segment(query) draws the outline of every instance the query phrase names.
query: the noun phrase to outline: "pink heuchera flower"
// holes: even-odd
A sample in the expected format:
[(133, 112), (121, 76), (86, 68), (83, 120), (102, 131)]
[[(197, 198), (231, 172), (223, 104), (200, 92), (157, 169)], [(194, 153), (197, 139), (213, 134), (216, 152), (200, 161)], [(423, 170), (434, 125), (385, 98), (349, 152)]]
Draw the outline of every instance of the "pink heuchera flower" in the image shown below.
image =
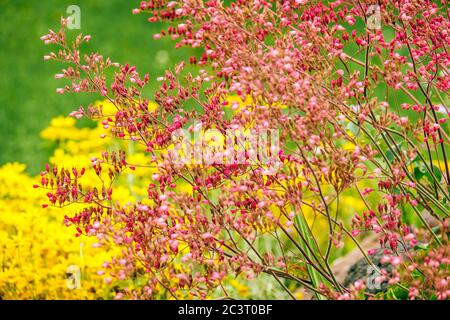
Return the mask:
[[(380, 247), (368, 249), (367, 259), (376, 259), (376, 249), (383, 253), (380, 263), (391, 264), (391, 274), (386, 271), (379, 278), (393, 284), (408, 285), (409, 298), (448, 297), (448, 276), (441, 267), (448, 264), (448, 209), (442, 202), (449, 199), (450, 173), (447, 154), (450, 141), (446, 119), (450, 116), (433, 101), (441, 101), (450, 87), (448, 43), (450, 23), (443, 5), (425, 0), (379, 2), (381, 17), (368, 15), (369, 3), (238, 0), (227, 6), (220, 1), (176, 1), (154, 0), (142, 2), (132, 13), (149, 15), (149, 22), (169, 22), (170, 26), (152, 37), (157, 40), (167, 36), (175, 42), (175, 47), (199, 48), (198, 53), (157, 78), (159, 88), (153, 97), (146, 96), (151, 76), (140, 74), (135, 66), (118, 64), (98, 53), (81, 53), (82, 44), (92, 38), (81, 35), (69, 44), (65, 33), (68, 20), (62, 19), (60, 32), (51, 31), (40, 39), (45, 43), (62, 49), (44, 56), (45, 60), (62, 61), (68, 65), (55, 76), (60, 82), (71, 81), (57, 89), (57, 93), (98, 93), (110, 102), (117, 111), (108, 116), (97, 106), (81, 107), (69, 115), (77, 119), (86, 116), (100, 121), (108, 137), (144, 146), (147, 163), (130, 163), (125, 151), (104, 152), (91, 159), (92, 170), (100, 179), (96, 188), (85, 182), (84, 169), (47, 166), (40, 178), (50, 205), (62, 207), (76, 202), (86, 205), (63, 221), (76, 228), (76, 235), (96, 236), (100, 243), (110, 243), (121, 248), (122, 254), (103, 267), (107, 283), (146, 275), (145, 285), (132, 290), (125, 289), (115, 295), (115, 299), (194, 296), (204, 298), (219, 287), (227, 276), (245, 275), (249, 280), (265, 273), (275, 278), (277, 283), (294, 282), (317, 295), (335, 299), (353, 299), (365, 297), (365, 285), (359, 280), (348, 288), (337, 280), (331, 268), (332, 258), (343, 242), (358, 242), (368, 233), (375, 234)], [(173, 160), (175, 153), (164, 152), (173, 144), (174, 134), (183, 129), (190, 134), (200, 134), (211, 128), (222, 134), (244, 128), (241, 132), (276, 128), (280, 145), (266, 148), (271, 160), (263, 164), (264, 153), (238, 149), (232, 161), (224, 161), (231, 153), (222, 151), (198, 163), (194, 144), (188, 153), (192, 161), (180, 163)], [(145, 168), (145, 199), (117, 204), (113, 196), (116, 185), (105, 180), (114, 181), (130, 169), (134, 172)], [(340, 215), (343, 196), (354, 195), (358, 212), (351, 212), (353, 219)], [(419, 269), (425, 276), (412, 282), (412, 272)], [(415, 247), (420, 242), (430, 246), (425, 254)], [(257, 246), (261, 240), (274, 242), (274, 246)], [(380, 28), (371, 26), (370, 19), (380, 19)], [(406, 99), (397, 105), (391, 101), (398, 95)], [(295, 298), (288, 286), (282, 286), (288, 296)], [(388, 28), (393, 36), (386, 38), (382, 28)], [(362, 55), (348, 54), (354, 47)], [(192, 73), (185, 70), (187, 63), (192, 64)], [(422, 227), (411, 225), (411, 221), (420, 221)], [(296, 268), (306, 266), (299, 276)]]

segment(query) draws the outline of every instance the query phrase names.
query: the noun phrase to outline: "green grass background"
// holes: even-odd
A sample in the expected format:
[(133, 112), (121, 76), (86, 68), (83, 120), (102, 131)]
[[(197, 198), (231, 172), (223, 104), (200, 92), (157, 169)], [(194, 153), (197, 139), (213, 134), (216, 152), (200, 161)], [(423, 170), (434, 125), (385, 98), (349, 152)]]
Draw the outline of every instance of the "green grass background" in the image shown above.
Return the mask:
[(80, 104), (85, 105), (101, 97), (91, 94), (73, 94), (59, 95), (54, 91), (64, 83), (53, 78), (62, 65), (51, 61), (44, 61), (43, 56), (55, 48), (43, 44), (39, 38), (47, 32), (49, 28), (58, 29), (60, 16), (68, 16), (66, 10), (69, 5), (78, 5), (81, 10), (81, 29), (68, 31), (74, 35), (79, 32), (92, 35), (90, 43), (85, 46), (86, 50), (97, 51), (105, 56), (109, 56), (114, 61), (136, 65), (140, 73), (148, 73), (153, 81), (175, 63), (187, 57), (191, 53), (186, 49), (174, 50), (174, 42), (168, 39), (154, 40), (152, 35), (163, 29), (163, 25), (147, 22), (148, 15), (132, 15), (131, 10), (139, 5), (139, 0), (45, 0), (41, 1), (23, 0), (0, 0), (0, 159), (0, 164), (15, 161), (26, 163), (30, 173), (35, 174), (41, 169), (51, 153), (53, 146), (40, 139), (39, 132), (48, 125), (52, 117), (59, 115), (66, 115), (71, 111), (77, 109)]

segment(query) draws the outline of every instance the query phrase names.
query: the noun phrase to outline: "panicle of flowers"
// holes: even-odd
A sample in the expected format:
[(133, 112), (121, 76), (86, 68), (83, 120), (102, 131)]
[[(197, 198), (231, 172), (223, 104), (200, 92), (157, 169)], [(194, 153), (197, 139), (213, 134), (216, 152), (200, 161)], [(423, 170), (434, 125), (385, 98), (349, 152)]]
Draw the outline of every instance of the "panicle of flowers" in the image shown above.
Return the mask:
[[(84, 190), (79, 183), (79, 172), (54, 168), (43, 173), (43, 185), (51, 189), (47, 197), (52, 205), (62, 205), (83, 200), (92, 206), (65, 220), (76, 225), (78, 234), (96, 235), (100, 240), (123, 248), (123, 257), (114, 260), (105, 268), (111, 277), (123, 279), (144, 275), (149, 279), (140, 290), (121, 292), (116, 298), (133, 297), (152, 298), (162, 286), (168, 297), (177, 298), (189, 295), (204, 298), (231, 274), (252, 277), (268, 273), (290, 294), (283, 281), (292, 281), (310, 290), (320, 298), (327, 297), (343, 299), (364, 297), (365, 284), (360, 281), (347, 288), (337, 280), (331, 269), (331, 256), (344, 232), (348, 240), (358, 244), (358, 235), (370, 232), (378, 233), (380, 246), (385, 252), (383, 262), (397, 266), (416, 261), (416, 231), (411, 225), (417, 219), (437, 247), (429, 252), (442, 259), (442, 251), (448, 249), (448, 243), (431, 228), (444, 222), (450, 212), (442, 200), (449, 201), (450, 174), (446, 147), (450, 141), (445, 127), (448, 112), (440, 113), (436, 101), (444, 101), (442, 96), (449, 87), (448, 21), (443, 8), (427, 0), (378, 1), (381, 23), (393, 33), (393, 38), (386, 38), (379, 28), (369, 28), (366, 12), (375, 2), (349, 3), (338, 0), (333, 2), (238, 0), (227, 6), (221, 1), (184, 0), (176, 1), (142, 1), (133, 13), (150, 14), (149, 22), (166, 21), (171, 25), (156, 35), (155, 40), (168, 35), (180, 47), (201, 48), (201, 53), (165, 72), (153, 101), (143, 93), (150, 76), (141, 77), (134, 66), (115, 64), (98, 53), (81, 56), (79, 46), (90, 39), (79, 35), (73, 44), (66, 43), (65, 20), (61, 21), (62, 28), (43, 37), (44, 43), (58, 45), (59, 51), (46, 56), (46, 60), (56, 60), (70, 65), (55, 77), (72, 81), (56, 92), (97, 92), (115, 106), (112, 115), (92, 106), (71, 113), (78, 118), (85, 115), (99, 118), (112, 135), (126, 144), (144, 148), (155, 171), (148, 171), (147, 197), (128, 204), (112, 203), (113, 180), (126, 169), (136, 170), (136, 165), (127, 163), (125, 153), (106, 154), (92, 160), (92, 166), (102, 182), (102, 189)], [(196, 133), (195, 121), (224, 133), (230, 129), (279, 129), (280, 147), (271, 153), (282, 165), (271, 175), (263, 165), (250, 163), (251, 152), (243, 151), (244, 163), (222, 163), (213, 160), (201, 165), (179, 164), (168, 151), (173, 144), (173, 133), (182, 127)], [(339, 216), (339, 200), (347, 192), (354, 192), (366, 208), (352, 218)], [(382, 276), (393, 286), (403, 279), (394, 268)], [(256, 245), (260, 239), (270, 239), (278, 245), (276, 251)], [(448, 285), (441, 281), (434, 286), (439, 297), (446, 297)], [(390, 96), (406, 95), (409, 102), (397, 107)], [(118, 67), (109, 83), (106, 78), (105, 70), (111, 66)], [(195, 74), (187, 73), (184, 69), (187, 62), (198, 67)], [(418, 297), (418, 286), (413, 285), (409, 297)], [(313, 229), (316, 219), (322, 222), (320, 230)], [(357, 55), (348, 54), (351, 46), (357, 47)], [(368, 28), (355, 28), (356, 20)], [(182, 182), (188, 189), (180, 190)]]

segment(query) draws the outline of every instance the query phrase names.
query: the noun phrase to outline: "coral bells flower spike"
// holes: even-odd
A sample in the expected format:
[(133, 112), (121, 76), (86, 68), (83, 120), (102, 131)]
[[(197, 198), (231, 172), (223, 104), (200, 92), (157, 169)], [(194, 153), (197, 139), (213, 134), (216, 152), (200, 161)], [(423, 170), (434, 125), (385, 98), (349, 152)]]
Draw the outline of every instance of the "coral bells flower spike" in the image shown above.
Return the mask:
[[(167, 28), (152, 36), (174, 40), (176, 47), (200, 48), (198, 56), (189, 57), (189, 71), (184, 60), (154, 80), (131, 65), (114, 63), (99, 53), (85, 53), (82, 44), (91, 38), (83, 35), (68, 44), (65, 19), (58, 32), (51, 31), (41, 39), (46, 44), (58, 46), (58, 53), (49, 53), (45, 59), (66, 63), (55, 78), (72, 82), (57, 89), (57, 93), (99, 93), (106, 100), (69, 113), (76, 119), (86, 116), (98, 122), (102, 146), (111, 141), (124, 150), (95, 154), (88, 169), (47, 166), (41, 177), (50, 205), (64, 207), (77, 202), (75, 212), (64, 221), (76, 229), (76, 236), (98, 237), (98, 243), (111, 243), (122, 254), (110, 261), (105, 271), (109, 283), (142, 277), (142, 285), (117, 291), (114, 298), (205, 298), (221, 289), (228, 296), (224, 283), (235, 276), (245, 281), (273, 281), (285, 297), (296, 297), (291, 288), (303, 287), (319, 299), (391, 298), (394, 286), (406, 287), (410, 299), (448, 298), (448, 210), (450, 175), (448, 112), (440, 110), (449, 87), (449, 21), (444, 3), (421, 0), (372, 3), (293, 1), (233, 1), (229, 6), (222, 1), (142, 1), (133, 14), (146, 14), (150, 22), (167, 23)], [(363, 268), (377, 266), (375, 275), (364, 275), (347, 283), (339, 280), (332, 261), (355, 246), (364, 257)], [(160, 86), (152, 97), (147, 96), (149, 84)], [(370, 280), (382, 280), (375, 289)], [(360, 262), (356, 262), (352, 270), (359, 270)], [(285, 281), (294, 285), (278, 286)], [(119, 197), (127, 189), (127, 197)], [(78, 141), (81, 150), (85, 141)]]

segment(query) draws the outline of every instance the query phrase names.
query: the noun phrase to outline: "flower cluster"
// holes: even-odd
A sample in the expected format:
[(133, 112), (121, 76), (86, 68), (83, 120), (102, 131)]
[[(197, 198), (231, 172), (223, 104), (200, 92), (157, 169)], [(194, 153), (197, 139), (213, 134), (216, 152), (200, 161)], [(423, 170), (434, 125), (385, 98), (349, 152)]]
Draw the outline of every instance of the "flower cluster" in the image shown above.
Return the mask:
[[(422, 276), (427, 268), (416, 248), (419, 244), (418, 234), (426, 232), (431, 255), (441, 268), (448, 270), (446, 233), (438, 233), (433, 228), (443, 224), (450, 215), (448, 207), (450, 176), (447, 154), (450, 140), (446, 121), (450, 113), (445, 107), (450, 80), (448, 69), (449, 21), (443, 4), (422, 0), (344, 2), (250, 0), (233, 2), (189, 0), (179, 1), (145, 0), (132, 12), (150, 14), (149, 22), (168, 21), (171, 26), (155, 35), (156, 39), (167, 36), (176, 41), (176, 47), (187, 46), (202, 49), (201, 54), (181, 62), (159, 79), (161, 85), (152, 100), (144, 94), (150, 76), (141, 76), (134, 66), (116, 64), (98, 54), (80, 54), (80, 45), (90, 37), (81, 35), (71, 44), (66, 42), (64, 18), (60, 32), (51, 31), (43, 39), (45, 43), (58, 45), (59, 51), (45, 57), (71, 65), (56, 77), (71, 81), (57, 92), (98, 92), (116, 109), (110, 113), (94, 105), (72, 112), (73, 116), (99, 119), (111, 138), (126, 149), (104, 152), (90, 161), (99, 182), (96, 186), (85, 185), (81, 168), (49, 167), (42, 173), (42, 187), (49, 188), (49, 204), (60, 206), (82, 202), (86, 207), (66, 219), (66, 223), (75, 225), (78, 235), (96, 236), (101, 245), (111, 244), (122, 248), (122, 257), (105, 264), (105, 273), (122, 280), (141, 276), (148, 280), (139, 289), (122, 291), (117, 297), (153, 298), (163, 287), (168, 297), (179, 298), (188, 295), (203, 298), (218, 287), (228, 296), (222, 282), (231, 274), (251, 278), (269, 274), (292, 299), (291, 283), (308, 289), (319, 298), (352, 298), (352, 290), (365, 290), (361, 280), (349, 288), (339, 282), (330, 266), (344, 242), (359, 247), (358, 238), (370, 233), (378, 234), (383, 263), (393, 267), (379, 271), (381, 280), (398, 287), (411, 286), (410, 298), (427, 298), (431, 289), (421, 291), (418, 285), (402, 282), (398, 269), (414, 262)], [(205, 165), (180, 164), (174, 160), (174, 132), (181, 128), (196, 132), (195, 121), (223, 133), (230, 129), (278, 129), (280, 147), (271, 151), (281, 164), (275, 174), (269, 174), (264, 165), (250, 161), (252, 155), (247, 151), (244, 163), (211, 162)], [(116, 184), (125, 171), (142, 169), (147, 192), (129, 203), (114, 200)], [(353, 214), (353, 219), (343, 214), (342, 198), (356, 194), (364, 207)], [(436, 298), (445, 299), (448, 288), (448, 272), (441, 272), (435, 282)], [(372, 28), (368, 11), (373, 4), (378, 6), (380, 28)], [(133, 149), (145, 150), (142, 162), (134, 163), (130, 158)], [(195, 74), (185, 72), (186, 62), (198, 66)], [(117, 68), (109, 82), (104, 71), (111, 67)], [(371, 252), (360, 252), (372, 266)]]

